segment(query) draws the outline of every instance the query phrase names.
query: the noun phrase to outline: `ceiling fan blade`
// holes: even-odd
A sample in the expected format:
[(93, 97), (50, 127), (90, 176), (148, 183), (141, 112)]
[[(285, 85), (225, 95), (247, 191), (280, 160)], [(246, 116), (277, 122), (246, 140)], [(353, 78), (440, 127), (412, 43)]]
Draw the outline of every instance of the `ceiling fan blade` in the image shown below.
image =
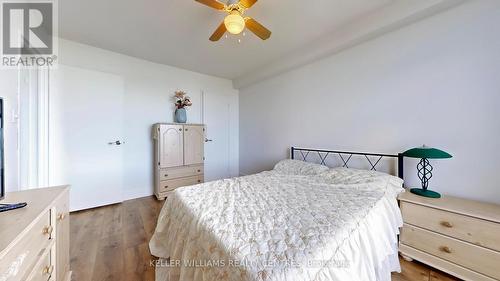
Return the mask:
[(249, 8), (253, 6), (257, 1), (258, 0), (240, 0), (240, 2), (239, 3), (243, 5), (245, 8)]
[(271, 35), (271, 31), (266, 28), (255, 20), (249, 17), (247, 17), (246, 19), (245, 17), (246, 27), (252, 32), (263, 40), (269, 39)]
[(208, 6), (218, 10), (222, 10), (226, 7), (225, 6), (224, 4), (219, 2), (215, 0), (194, 0), (200, 3)]
[(209, 40), (214, 42), (220, 40), (220, 39), (224, 34), (226, 32), (226, 28), (224, 23), (223, 21), (216, 30), (209, 39)]

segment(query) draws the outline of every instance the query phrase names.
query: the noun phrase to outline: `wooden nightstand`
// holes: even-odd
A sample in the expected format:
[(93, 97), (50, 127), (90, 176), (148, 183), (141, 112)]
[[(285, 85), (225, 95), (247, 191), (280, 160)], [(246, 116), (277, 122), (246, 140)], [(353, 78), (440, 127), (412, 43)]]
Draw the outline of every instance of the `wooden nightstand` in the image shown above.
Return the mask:
[(465, 280), (477, 281), (484, 280), (500, 280), (500, 205), (469, 200), (448, 196), (444, 196), (439, 199), (421, 197), (408, 192), (399, 195), (400, 204), (404, 223), (400, 237), (399, 249), (402, 256), (408, 260), (414, 259)]

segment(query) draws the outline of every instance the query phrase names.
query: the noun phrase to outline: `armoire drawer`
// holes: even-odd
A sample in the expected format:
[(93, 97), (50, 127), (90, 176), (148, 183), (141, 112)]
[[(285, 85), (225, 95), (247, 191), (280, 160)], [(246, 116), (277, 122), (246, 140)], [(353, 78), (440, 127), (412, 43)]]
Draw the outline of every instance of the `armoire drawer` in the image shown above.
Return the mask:
[(500, 251), (500, 236), (497, 235), (500, 233), (500, 224), (480, 219), (453, 213), (406, 202), (401, 202), (401, 209), (405, 222), (409, 224), (433, 231), (491, 249)]
[(204, 178), (203, 175), (197, 175), (199, 176), (188, 177), (176, 179), (168, 180), (160, 182), (160, 188), (159, 192), (161, 193), (173, 191), (175, 189), (179, 187), (188, 186), (197, 184), (202, 183)]
[(188, 177), (199, 175), (201, 175), (204, 173), (204, 169), (203, 165), (194, 165), (192, 166), (184, 166), (180, 167), (170, 168), (161, 169), (160, 172), (159, 177), (160, 175), (160, 181), (175, 179), (179, 178)]
[(465, 242), (416, 227), (410, 225), (404, 224), (400, 238), (401, 243), (443, 259), (464, 267), (491, 277), (496, 279), (500, 279), (500, 272), (498, 269), (498, 261), (500, 261), (500, 253), (495, 251), (484, 248)]

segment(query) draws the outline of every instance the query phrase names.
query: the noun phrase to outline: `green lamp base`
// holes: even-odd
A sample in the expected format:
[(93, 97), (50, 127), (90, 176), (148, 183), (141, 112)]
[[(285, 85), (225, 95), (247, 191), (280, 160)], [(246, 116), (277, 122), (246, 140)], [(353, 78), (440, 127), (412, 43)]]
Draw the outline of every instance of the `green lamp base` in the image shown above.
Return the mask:
[(440, 198), (441, 196), (440, 194), (434, 191), (428, 190), (429, 189), (425, 190), (420, 188), (414, 188), (410, 189), (410, 192), (417, 195), (425, 197), (434, 198)]

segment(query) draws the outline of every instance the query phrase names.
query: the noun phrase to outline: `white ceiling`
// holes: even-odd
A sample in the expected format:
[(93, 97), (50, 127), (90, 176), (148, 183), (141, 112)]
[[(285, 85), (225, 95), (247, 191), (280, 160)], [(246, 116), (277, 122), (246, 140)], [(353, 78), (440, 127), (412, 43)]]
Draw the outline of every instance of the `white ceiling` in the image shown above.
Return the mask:
[[(224, 14), (191, 0), (65, 0), (59, 2), (59, 34), (63, 38), (151, 61), (234, 80), (245, 79), (269, 65), (280, 61), (293, 60), (298, 54), (314, 50), (320, 44), (325, 44), (325, 38), (350, 28), (358, 22), (396, 7), (402, 12), (409, 13), (409, 9), (424, 2), (430, 7), (450, 0), (315, 0), (309, 1), (287, 0), (259, 0), (246, 14), (256, 19), (271, 30), (273, 34), (269, 40), (263, 41), (247, 31), (245, 36), (231, 36), (218, 42), (210, 42), (208, 38), (223, 19)], [(237, 38), (241, 38), (242, 42), (237, 44)]]

